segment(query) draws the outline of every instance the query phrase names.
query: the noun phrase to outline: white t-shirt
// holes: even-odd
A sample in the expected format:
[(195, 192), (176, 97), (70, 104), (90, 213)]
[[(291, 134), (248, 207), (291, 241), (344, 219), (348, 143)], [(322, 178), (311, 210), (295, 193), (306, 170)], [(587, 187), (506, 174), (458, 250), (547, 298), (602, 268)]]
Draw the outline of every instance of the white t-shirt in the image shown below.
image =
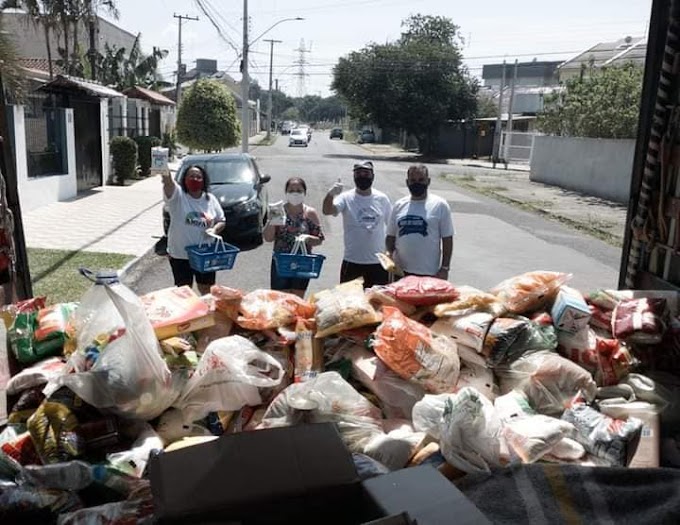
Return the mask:
[(203, 195), (196, 200), (185, 192), (175, 183), (175, 191), (169, 199), (163, 195), (169, 210), (171, 220), (168, 235), (168, 254), (172, 257), (178, 259), (189, 259), (185, 247), (207, 241), (212, 242), (204, 233), (206, 229), (213, 226), (217, 223), (225, 220), (224, 212), (217, 199), (213, 194), (208, 193), (208, 199)]
[(344, 260), (357, 264), (378, 264), (379, 260), (374, 254), (385, 251), (385, 228), (390, 216), (392, 208), (389, 198), (382, 192), (372, 189), (371, 194), (366, 196), (357, 194), (353, 188), (341, 194), (334, 199), (334, 205), (343, 217), (344, 239)]
[(411, 200), (410, 196), (404, 197), (395, 203), (390, 220), (387, 227), (387, 235), (396, 237), (396, 257), (404, 271), (410, 273), (435, 276), (441, 265), (441, 238), (454, 236), (455, 231), (452, 220), (450, 207), (447, 201), (435, 195), (429, 194), (425, 200)]

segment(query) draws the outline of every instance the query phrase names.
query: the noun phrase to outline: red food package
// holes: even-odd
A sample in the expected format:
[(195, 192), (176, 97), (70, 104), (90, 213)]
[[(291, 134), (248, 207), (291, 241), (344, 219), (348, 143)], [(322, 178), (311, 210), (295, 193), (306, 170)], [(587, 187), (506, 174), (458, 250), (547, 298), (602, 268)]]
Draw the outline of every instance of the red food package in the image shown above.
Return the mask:
[(15, 460), (23, 466), (32, 465), (39, 465), (43, 464), (38, 455), (29, 432), (25, 432), (14, 439), (6, 442), (1, 445), (0, 448), (3, 452)]
[(402, 378), (420, 384), (429, 391), (436, 393), (453, 392), (458, 381), (460, 370), (460, 362), (455, 342), (449, 337), (434, 335), (431, 330), (420, 323), (410, 319), (397, 309), (392, 307), (384, 307), (384, 322), (376, 329), (374, 351), (385, 364)]
[(591, 317), (589, 323), (592, 326), (599, 329), (605, 330), (610, 333), (612, 328), (612, 311), (608, 311), (601, 308), (591, 303), (589, 306)]
[(459, 296), (457, 289), (450, 283), (446, 280), (430, 277), (408, 276), (386, 287), (389, 291), (393, 293), (396, 299), (415, 306), (430, 306), (455, 301)]
[(551, 315), (546, 312), (541, 312), (534, 314), (530, 319), (537, 324), (543, 326), (549, 326), (553, 325), (553, 320)]
[(612, 332), (615, 338), (633, 343), (648, 344), (657, 344), (661, 341), (666, 330), (668, 313), (666, 300), (662, 298), (641, 298), (621, 302), (615, 308), (612, 318)]

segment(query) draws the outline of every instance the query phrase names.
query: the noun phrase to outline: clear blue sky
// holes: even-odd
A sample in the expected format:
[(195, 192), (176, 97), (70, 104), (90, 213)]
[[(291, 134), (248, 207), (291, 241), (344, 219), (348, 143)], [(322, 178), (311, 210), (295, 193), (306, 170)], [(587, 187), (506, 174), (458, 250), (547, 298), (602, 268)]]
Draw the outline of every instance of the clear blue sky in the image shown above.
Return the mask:
[[(652, 0), (574, 0), (558, 2), (547, 0), (524, 0), (512, 2), (505, 0), (462, 1), (453, 0), (249, 0), (250, 36), (256, 37), (281, 18), (304, 16), (305, 21), (287, 22), (276, 27), (264, 37), (284, 41), (275, 47), (274, 77), (279, 78), (281, 89), (293, 96), (298, 92), (297, 62), (301, 38), (311, 52), (306, 54), (307, 65), (304, 85), (306, 94), (329, 95), (332, 69), (338, 58), (371, 42), (382, 42), (399, 38), (401, 20), (415, 13), (447, 16), (454, 21), (467, 41), (464, 54), (471, 73), (480, 77), (482, 65), (518, 58), (522, 60), (553, 60), (564, 59), (599, 42), (646, 34)], [(117, 24), (132, 32), (141, 32), (144, 50), (156, 46), (170, 51), (170, 56), (161, 63), (161, 72), (172, 81), (177, 59), (177, 20), (172, 17), (174, 13), (200, 16), (199, 22), (186, 22), (183, 31), (183, 61), (191, 68), (196, 58), (217, 58), (219, 69), (227, 69), (238, 81), (239, 75), (236, 51), (223, 40), (193, 0), (117, 0), (121, 16)], [(242, 39), (242, 0), (202, 0), (216, 10), (215, 17), (225, 36), (236, 47), (240, 48)], [(259, 41), (252, 48), (251, 74), (265, 89), (268, 84), (269, 44)]]

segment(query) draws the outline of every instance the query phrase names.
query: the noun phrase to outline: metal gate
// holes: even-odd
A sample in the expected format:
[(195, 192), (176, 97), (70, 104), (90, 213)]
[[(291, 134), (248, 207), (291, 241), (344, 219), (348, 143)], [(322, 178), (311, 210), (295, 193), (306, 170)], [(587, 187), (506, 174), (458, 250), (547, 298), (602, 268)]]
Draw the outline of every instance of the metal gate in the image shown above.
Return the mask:
[(530, 164), (533, 152), (535, 137), (540, 135), (539, 133), (527, 132), (510, 132), (504, 131), (502, 133), (500, 149), (500, 157), (504, 160), (506, 164), (513, 163), (526, 164)]
[(161, 133), (161, 120), (160, 109), (152, 108), (149, 112), (149, 135), (159, 138), (162, 138)]
[(103, 185), (100, 116), (100, 106), (99, 101), (91, 102), (73, 99), (72, 104), (74, 114), (75, 146), (77, 173), (77, 188), (79, 192)]

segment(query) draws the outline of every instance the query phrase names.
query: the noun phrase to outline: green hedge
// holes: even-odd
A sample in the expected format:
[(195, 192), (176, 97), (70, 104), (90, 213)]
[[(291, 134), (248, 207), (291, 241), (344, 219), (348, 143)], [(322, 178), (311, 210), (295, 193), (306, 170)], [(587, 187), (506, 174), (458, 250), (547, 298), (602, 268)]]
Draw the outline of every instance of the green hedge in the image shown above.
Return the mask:
[(154, 147), (161, 146), (161, 140), (154, 136), (139, 136), (134, 138), (138, 148), (138, 160), (140, 168), (140, 176), (146, 177), (150, 175), (151, 159), (151, 148)]
[(177, 150), (176, 138), (174, 130), (170, 133), (164, 133), (162, 140), (162, 147), (168, 148), (169, 152), (169, 156), (172, 160)]
[(110, 142), (110, 151), (113, 162), (113, 168), (115, 176), (115, 181), (119, 184), (123, 185), (126, 179), (130, 179), (134, 177), (137, 165), (138, 151), (138, 147), (134, 140), (128, 137), (120, 136), (112, 138)]

